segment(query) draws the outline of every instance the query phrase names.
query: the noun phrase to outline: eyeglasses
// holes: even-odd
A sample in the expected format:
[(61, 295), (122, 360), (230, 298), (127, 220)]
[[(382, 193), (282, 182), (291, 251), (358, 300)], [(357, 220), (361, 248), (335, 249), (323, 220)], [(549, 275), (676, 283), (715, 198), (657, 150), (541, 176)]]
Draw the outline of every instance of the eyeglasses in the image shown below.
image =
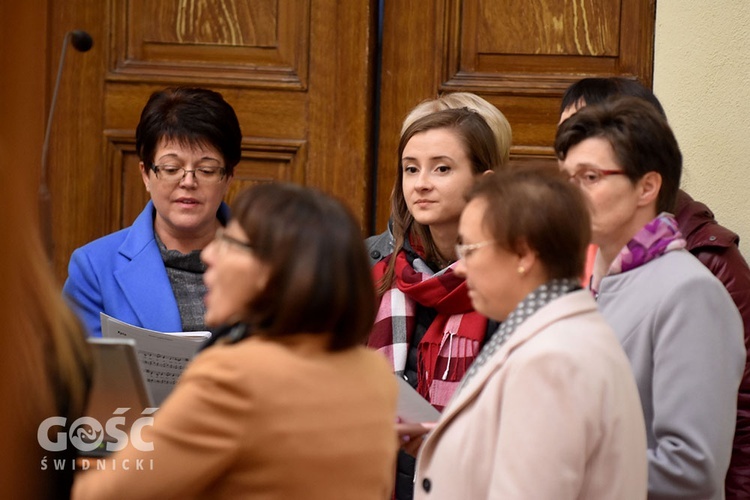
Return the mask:
[(628, 175), (623, 170), (609, 170), (593, 168), (584, 168), (569, 177), (569, 180), (579, 186), (583, 186), (585, 187), (595, 185), (605, 177), (615, 175)]
[(193, 173), (194, 179), (202, 183), (209, 184), (217, 183), (224, 179), (226, 171), (225, 167), (198, 167), (191, 170), (172, 165), (160, 165), (152, 164), (151, 168), (154, 172), (157, 178), (165, 182), (176, 183), (181, 181), (189, 173)]
[(225, 233), (225, 227), (219, 227), (216, 232), (214, 240), (217, 249), (219, 253), (223, 254), (227, 247), (234, 245), (236, 247), (244, 249), (246, 251), (254, 251), (253, 247), (250, 243), (242, 241), (226, 234)]
[(455, 244), (455, 251), (456, 255), (459, 260), (465, 259), (478, 249), (491, 244), (495, 242), (492, 240), (485, 241), (472, 244)]

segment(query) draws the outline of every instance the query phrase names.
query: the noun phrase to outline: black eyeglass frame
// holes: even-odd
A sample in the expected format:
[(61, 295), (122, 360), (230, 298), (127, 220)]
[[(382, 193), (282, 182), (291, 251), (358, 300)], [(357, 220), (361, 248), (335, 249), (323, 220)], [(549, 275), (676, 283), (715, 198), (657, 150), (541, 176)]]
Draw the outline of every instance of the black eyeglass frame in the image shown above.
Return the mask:
[[(176, 167), (183, 172), (182, 176), (178, 180), (177, 178), (170, 180), (173, 182), (179, 182), (183, 180), (188, 173), (192, 173), (195, 180), (201, 180), (196, 176), (196, 172), (200, 170), (201, 167), (192, 169), (193, 170), (189, 170), (184, 167)], [(221, 182), (226, 176), (227, 171), (226, 167), (202, 167), (203, 168), (208, 168), (215, 169), (220, 172), (220, 175), (216, 182)], [(162, 165), (158, 165), (154, 163), (150, 163), (150, 169), (154, 172), (157, 179), (162, 180), (159, 176), (159, 172), (163, 167)]]
[(214, 240), (217, 241), (223, 241), (252, 252), (254, 249), (253, 245), (249, 243), (230, 236), (225, 233), (225, 227), (219, 227), (216, 232)]

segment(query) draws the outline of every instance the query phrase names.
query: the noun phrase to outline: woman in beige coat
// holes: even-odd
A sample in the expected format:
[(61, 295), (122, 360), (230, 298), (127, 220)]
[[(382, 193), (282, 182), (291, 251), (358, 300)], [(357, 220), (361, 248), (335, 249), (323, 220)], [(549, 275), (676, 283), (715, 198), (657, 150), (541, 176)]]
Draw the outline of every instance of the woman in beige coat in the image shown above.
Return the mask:
[(521, 169), (484, 177), (472, 191), (459, 225), (458, 272), (465, 274), (475, 310), (503, 323), (485, 346), (436, 425), (423, 444), (418, 458), (415, 498), (446, 499), (468, 498), (475, 499), (645, 499), (647, 480), (645, 429), (637, 390), (627, 360), (612, 330), (601, 317), (589, 291), (580, 289), (577, 278), (581, 274), (590, 233), (587, 209), (579, 191), (558, 173), (546, 168)]
[(106, 460), (106, 469), (84, 472), (74, 484), (74, 498), (330, 499), (335, 498), (388, 499), (392, 490), (397, 442), (394, 430), (397, 383), (383, 356), (362, 346), (374, 321), (374, 288), (358, 224), (341, 204), (314, 190), (288, 184), (259, 184), (240, 194), (233, 205), (234, 218), (201, 253), (206, 265), (206, 323), (212, 326), (224, 325), (215, 344), (195, 357), (157, 414), (152, 427), (145, 427), (142, 440), (153, 444), (151, 452), (129, 447)]

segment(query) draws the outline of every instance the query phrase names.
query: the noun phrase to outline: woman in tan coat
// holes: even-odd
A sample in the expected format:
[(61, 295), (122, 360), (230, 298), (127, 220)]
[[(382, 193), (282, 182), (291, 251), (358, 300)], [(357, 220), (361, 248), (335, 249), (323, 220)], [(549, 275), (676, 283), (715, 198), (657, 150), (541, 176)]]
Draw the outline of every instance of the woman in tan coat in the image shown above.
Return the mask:
[[(154, 426), (143, 431), (144, 441), (153, 443), (153, 452), (140, 452), (131, 447), (107, 459), (107, 470), (83, 473), (74, 486), (75, 498), (180, 498), (329, 499), (334, 498), (387, 499), (392, 491), (396, 451), (395, 419), (396, 381), (383, 356), (362, 347), (374, 319), (375, 296), (367, 258), (357, 223), (341, 204), (316, 191), (288, 184), (260, 184), (239, 195), (233, 207), (234, 218), (202, 253), (207, 266), (206, 324), (223, 325), (214, 344), (196, 357), (155, 417)], [(133, 466), (142, 459), (143, 471)]]
[(646, 497), (646, 437), (638, 395), (629, 364), (614, 334), (601, 317), (590, 292), (578, 286), (590, 233), (587, 208), (578, 190), (559, 173), (546, 168), (524, 168), (481, 178), (460, 218), (457, 273), (465, 274), (474, 309), (502, 323), (480, 353), (422, 447), (417, 461), (416, 498), (445, 499), (637, 499)]

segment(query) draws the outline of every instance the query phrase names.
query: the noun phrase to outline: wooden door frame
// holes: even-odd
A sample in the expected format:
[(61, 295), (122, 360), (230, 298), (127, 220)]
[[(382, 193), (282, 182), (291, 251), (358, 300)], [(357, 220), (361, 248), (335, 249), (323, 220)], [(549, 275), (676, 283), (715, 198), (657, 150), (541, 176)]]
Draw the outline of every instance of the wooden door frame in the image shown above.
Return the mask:
[[(56, 43), (48, 37), (47, 28), (48, 24), (47, 17), (38, 13), (47, 13), (48, 0), (29, 0), (22, 2), (3, 2), (0, 6), (0, 28), (4, 36), (4, 42), (0, 46), (0, 66), (3, 70), (3, 76), (0, 80), (0, 129), (1, 149), (5, 150), (4, 158), (13, 160), (4, 170), (6, 176), (2, 182), (10, 183), (14, 190), (20, 190), (29, 201), (24, 208), (32, 212), (29, 220), (39, 221), (36, 202), (41, 168), (41, 154), (47, 115), (47, 94), (49, 75), (48, 47), (56, 46), (59, 52), (61, 40)], [(14, 217), (12, 213), (3, 216)], [(39, 228), (28, 228), (33, 231)]]

